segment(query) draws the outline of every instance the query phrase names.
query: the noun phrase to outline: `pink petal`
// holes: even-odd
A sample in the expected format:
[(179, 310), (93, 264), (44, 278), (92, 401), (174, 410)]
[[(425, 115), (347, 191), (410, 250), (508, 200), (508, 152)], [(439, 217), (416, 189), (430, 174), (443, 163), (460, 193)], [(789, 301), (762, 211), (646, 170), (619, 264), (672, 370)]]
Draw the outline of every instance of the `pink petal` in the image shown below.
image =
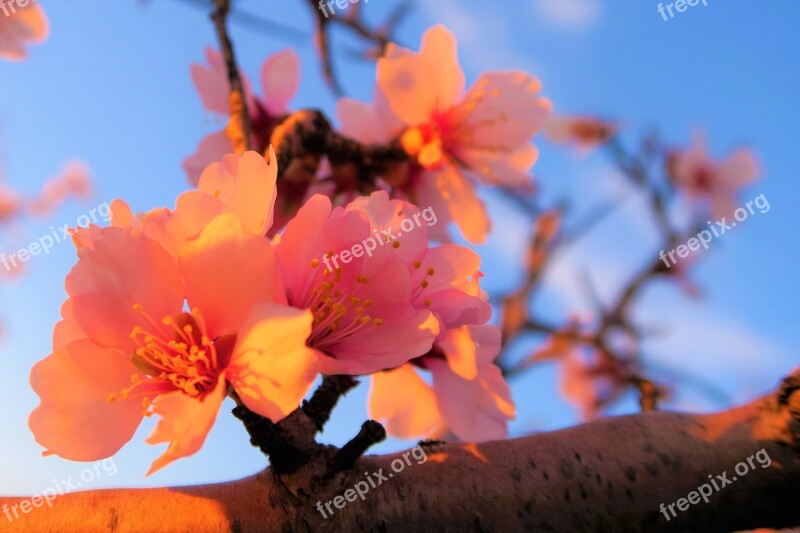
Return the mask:
[(399, 135), (403, 128), (404, 124), (391, 110), (384, 94), (376, 88), (374, 96), (374, 102), (370, 104), (361, 102), (348, 98), (341, 98), (337, 104), (337, 116), (341, 124), (342, 133), (362, 143), (385, 143)]
[(228, 378), (247, 407), (253, 411), (277, 423), (298, 407), (318, 375), (318, 361), (315, 351), (305, 345), (310, 332), (312, 316), (310, 312), (276, 304), (264, 304), (255, 309), (240, 330), (234, 354), (227, 371)]
[(190, 183), (196, 187), (204, 170), (211, 164), (222, 160), (225, 155), (232, 152), (232, 145), (224, 130), (219, 131), (205, 136), (201, 141), (195, 153), (185, 159), (182, 164)]
[(255, 235), (265, 235), (272, 223), (277, 192), (276, 184), (277, 178), (277, 158), (271, 146), (269, 153), (271, 164), (267, 163), (263, 156), (251, 150), (240, 156), (228, 154), (222, 162), (214, 163), (203, 172), (198, 185), (199, 190), (218, 198), (241, 218), (245, 230)]
[(144, 410), (139, 398), (121, 399), (109, 404), (109, 396), (131, 385), (131, 375), (141, 375), (127, 358), (118, 352), (102, 348), (85, 338), (55, 350), (55, 352), (35, 365), (31, 373), (31, 385), (41, 399), (41, 403), (30, 416), (29, 425), (38, 443), (56, 455), (73, 461), (92, 461), (110, 457), (132, 438), (143, 417)]
[(181, 392), (174, 392), (157, 397), (153, 404), (153, 412), (161, 417), (154, 432), (147, 438), (146, 442), (153, 445), (168, 442), (169, 446), (165, 453), (153, 463), (147, 475), (152, 474), (178, 459), (190, 456), (199, 451), (216, 420), (219, 410), (226, 395), (225, 377), (222, 373), (215, 388), (200, 401)]
[(368, 274), (369, 283), (356, 288), (354, 295), (365, 301), (369, 287), (376, 287), (368, 294), (374, 302), (368, 312), (371, 317), (381, 317), (383, 325), (363, 329), (324, 349), (336, 355), (337, 359), (322, 359), (322, 372), (326, 374), (366, 374), (399, 366), (413, 358), (427, 353), (432, 346), (434, 338), (439, 334), (439, 324), (434, 315), (427, 310), (415, 310), (410, 303), (409, 270), (403, 260), (393, 259), (382, 263)]
[(466, 326), (448, 330), (443, 340), (437, 342), (437, 346), (444, 352), (451, 371), (465, 380), (475, 380), (479, 369), (492, 363), (495, 357), (499, 354), (501, 346), (501, 335), (499, 327), (486, 325)]
[(261, 72), (261, 78), (264, 100), (267, 110), (274, 115), (280, 115), (287, 112), (289, 102), (297, 92), (300, 80), (300, 60), (297, 54), (290, 48), (273, 55), (264, 62)]
[(245, 232), (239, 219), (233, 213), (226, 213), (215, 218), (196, 239), (185, 244), (180, 254), (179, 263), (185, 286), (186, 298), (192, 308), (199, 308), (209, 331), (213, 337), (236, 333), (258, 303), (274, 301), (285, 301), (275, 258), (270, 243), (266, 238), (252, 235)]
[(369, 417), (382, 423), (390, 435), (399, 438), (408, 439), (428, 436), (441, 424), (442, 420), (432, 388), (417, 373), (411, 364), (406, 364), (396, 369), (385, 372), (380, 372), (373, 375), (369, 394), (368, 409)]
[(729, 187), (736, 189), (743, 187), (754, 181), (759, 176), (759, 166), (751, 150), (741, 149), (732, 154), (720, 164), (719, 171), (721, 175), (721, 180)]
[(94, 248), (81, 248), (78, 253), (79, 260), (66, 279), (66, 289), (72, 299), (74, 316), (89, 338), (102, 346), (126, 350), (134, 348), (129, 336), (135, 326), (140, 325), (152, 331), (153, 326), (139, 313), (134, 310), (134, 304), (138, 304), (156, 321), (180, 312), (183, 302), (179, 273), (171, 257), (162, 247), (135, 229), (105, 228), (94, 242)]
[(499, 153), (495, 151), (475, 150), (468, 150), (460, 152), (460, 157), (467, 162), (471, 175), (485, 185), (519, 186), (528, 183), (531, 179), (530, 171), (538, 157), (538, 150), (531, 144), (510, 153)]
[(440, 24), (427, 31), (423, 37), (420, 53), (397, 53), (390, 57), (381, 58), (378, 62), (378, 86), (385, 95), (394, 114), (409, 125), (421, 124), (431, 120), (436, 111), (444, 112), (451, 107), (462, 93), (464, 88), (464, 75), (458, 63), (455, 37)]
[(38, 4), (30, 4), (23, 9), (14, 5), (16, 12), (11, 14), (9, 7), (9, 16), (4, 15), (0, 20), (0, 58), (15, 60), (22, 60), (27, 56), (25, 45), (44, 41), (49, 32), (49, 25), (43, 9)]
[(473, 185), (455, 168), (449, 165), (436, 176), (436, 188), (440, 195), (444, 198), (448, 205), (451, 217), (456, 223), (466, 240), (473, 244), (480, 244), (485, 242), (489, 227), (489, 221), (483, 203), (478, 197)]
[(497, 366), (492, 364), (481, 368), (475, 380), (465, 380), (452, 372), (446, 363), (438, 360), (429, 360), (428, 365), (434, 377), (434, 390), (436, 394), (437, 402), (446, 422), (454, 434), (464, 441), (480, 441), (501, 439), (507, 437), (507, 424), (509, 419), (513, 419), (515, 415), (515, 408), (512, 402), (509, 388)]
[(154, 209), (144, 215), (141, 224), (142, 229), (147, 237), (157, 242), (177, 261), (182, 246), (189, 240), (197, 237), (200, 232), (217, 216), (227, 210), (224, 204), (217, 199), (205, 193), (198, 191), (187, 191), (177, 198), (175, 211), (164, 208)]
[[(190, 70), (192, 79), (206, 110), (226, 115), (230, 114), (229, 99), (230, 89), (223, 57), (219, 51), (211, 47), (207, 47), (205, 53), (208, 66), (197, 63), (192, 64)], [(248, 99), (252, 99), (252, 92), (249, 82), (244, 74), (240, 72), (245, 89), (245, 94)]]
[(460, 105), (466, 118), (466, 125), (471, 133), (470, 146), (476, 149), (484, 147), (502, 146), (515, 149), (530, 142), (533, 135), (543, 127), (552, 110), (552, 105), (549, 100), (540, 96), (541, 84), (537, 79), (519, 71), (510, 72), (493, 72), (482, 75), (468, 92)]
[(86, 335), (83, 331), (75, 318), (72, 309), (72, 301), (69, 299), (62, 304), (61, 311), (62, 320), (57, 323), (53, 332), (53, 349), (57, 350), (66, 346), (77, 340), (85, 339)]

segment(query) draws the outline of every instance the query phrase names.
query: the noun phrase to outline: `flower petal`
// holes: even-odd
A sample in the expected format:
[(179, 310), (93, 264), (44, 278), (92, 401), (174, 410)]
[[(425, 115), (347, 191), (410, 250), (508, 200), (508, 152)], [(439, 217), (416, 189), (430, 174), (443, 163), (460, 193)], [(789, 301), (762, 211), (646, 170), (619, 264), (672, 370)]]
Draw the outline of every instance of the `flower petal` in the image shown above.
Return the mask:
[(511, 399), (510, 389), (504, 379), (500, 370), (496, 365), (490, 364), (480, 369), (475, 380), (465, 380), (454, 373), (445, 362), (438, 360), (429, 360), (428, 365), (433, 375), (433, 387), (436, 394), (438, 406), (442, 413), (446, 422), (454, 434), (464, 441), (480, 441), (506, 438), (508, 420), (515, 417), (515, 409)]
[(310, 311), (297, 309), (277, 304), (264, 304), (254, 310), (240, 331), (232, 360), (228, 366), (227, 375), (241, 399), (249, 409), (277, 423), (299, 406), (318, 374), (318, 361), (315, 351), (305, 345), (311, 330), (312, 315)]
[[(203, 104), (207, 110), (225, 115), (230, 114), (229, 99), (230, 89), (224, 59), (219, 51), (211, 47), (206, 47), (205, 54), (208, 66), (198, 63), (192, 64), (190, 71), (192, 80), (199, 94)], [(252, 99), (252, 91), (248, 80), (244, 74), (240, 73), (243, 82), (246, 98)]]
[(423, 36), (420, 53), (398, 53), (379, 59), (377, 68), (379, 88), (385, 95), (393, 112), (402, 120), (411, 125), (426, 123), (432, 119), (435, 112), (445, 111), (453, 105), (464, 90), (464, 75), (458, 62), (455, 37), (440, 24), (427, 31)]
[(218, 198), (240, 217), (246, 230), (255, 235), (265, 235), (272, 223), (274, 207), (277, 191), (276, 185), (277, 177), (277, 158), (271, 146), (269, 152), (271, 164), (267, 163), (263, 156), (251, 150), (240, 156), (228, 154), (222, 162), (212, 164), (203, 172), (198, 185), (199, 190)]
[(289, 102), (298, 90), (300, 79), (300, 60), (297, 54), (291, 49), (286, 49), (271, 56), (264, 63), (261, 70), (261, 78), (264, 100), (267, 110), (274, 115), (280, 115), (287, 112)]
[(134, 310), (134, 304), (139, 304), (155, 321), (176, 314), (182, 309), (183, 298), (178, 270), (173, 260), (163, 248), (134, 228), (103, 228), (92, 249), (83, 247), (78, 252), (79, 260), (66, 279), (66, 289), (72, 300), (74, 316), (89, 338), (103, 347), (122, 349), (132, 349), (133, 344), (129, 336), (135, 326), (140, 325), (152, 330), (153, 326), (139, 313)]
[(232, 213), (224, 213), (213, 220), (196, 239), (186, 243), (180, 253), (179, 264), (184, 283), (186, 297), (191, 307), (200, 309), (208, 330), (213, 337), (236, 333), (256, 304), (273, 301), (284, 302), (285, 297), (271, 245), (267, 239), (245, 232), (238, 217)]
[(131, 384), (131, 376), (140, 374), (126, 357), (116, 351), (102, 348), (85, 338), (55, 350), (53, 354), (36, 364), (32, 370), (30, 379), (32, 387), (41, 398), (41, 403), (30, 416), (29, 425), (38, 443), (56, 455), (73, 461), (92, 461), (110, 457), (132, 438), (143, 417), (144, 410), (139, 399), (121, 399), (109, 404), (109, 396), (120, 391)]
[(369, 395), (368, 408), (369, 417), (382, 423), (389, 434), (395, 437), (406, 439), (428, 436), (442, 423), (442, 416), (438, 408), (433, 390), (418, 374), (412, 364), (406, 364), (394, 370), (376, 373), (372, 377)]
[(165, 453), (153, 462), (147, 476), (152, 474), (178, 459), (190, 456), (199, 451), (215, 422), (226, 393), (225, 377), (223, 372), (219, 377), (216, 387), (201, 400), (193, 398), (181, 392), (168, 393), (157, 397), (153, 403), (153, 413), (161, 416), (155, 431), (145, 440), (152, 445), (168, 442), (169, 446)]
[(472, 380), (476, 379), (479, 369), (492, 363), (495, 357), (499, 354), (501, 347), (501, 333), (498, 327), (490, 325), (478, 325), (476, 326), (463, 326), (459, 328), (447, 330), (444, 340), (437, 342), (437, 346), (445, 353), (448, 365), (455, 374), (466, 380)]
[(205, 136), (200, 142), (195, 153), (185, 159), (182, 164), (189, 181), (193, 185), (197, 185), (204, 170), (210, 165), (223, 159), (225, 155), (232, 152), (232, 145), (224, 129)]

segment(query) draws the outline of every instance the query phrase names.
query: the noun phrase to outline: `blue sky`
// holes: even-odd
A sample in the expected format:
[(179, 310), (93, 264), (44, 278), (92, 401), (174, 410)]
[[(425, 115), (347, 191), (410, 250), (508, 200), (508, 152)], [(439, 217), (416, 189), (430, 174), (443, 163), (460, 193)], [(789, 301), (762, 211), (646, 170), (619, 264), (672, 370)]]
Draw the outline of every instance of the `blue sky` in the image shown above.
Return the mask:
[[(773, 386), (800, 358), (798, 318), (800, 242), (795, 216), (800, 210), (800, 131), (798, 2), (784, 0), (758, 4), (743, 0), (710, 0), (664, 22), (652, 0), (440, 0), (419, 3), (398, 32), (403, 43), (416, 48), (424, 28), (442, 22), (459, 36), (461, 57), (469, 82), (486, 70), (520, 68), (539, 77), (558, 110), (568, 113), (591, 112), (621, 120), (631, 143), (648, 127), (656, 127), (669, 142), (685, 146), (696, 131), (705, 131), (713, 154), (720, 156), (743, 144), (755, 147), (765, 176), (742, 193), (743, 202), (764, 193), (772, 207), (713, 243), (711, 252), (692, 269), (692, 278), (703, 290), (703, 299), (691, 299), (666, 283), (653, 284), (636, 306), (640, 322), (660, 333), (646, 344), (646, 358), (664, 379), (677, 378), (681, 384), (669, 407), (695, 410), (723, 408), (723, 400), (698, 393), (691, 379), (709, 382), (731, 401), (742, 401)], [(49, 226), (70, 223), (99, 204), (120, 196), (139, 210), (171, 204), (187, 186), (179, 163), (219, 122), (203, 110), (189, 79), (189, 64), (202, 59), (204, 46), (217, 43), (206, 13), (179, 1), (98, 3), (42, 1), (51, 22), (51, 37), (23, 63), (0, 63), (0, 162), (7, 184), (31, 195), (69, 159), (86, 161), (95, 176), (96, 196), (83, 204), (70, 202), (46, 221), (30, 221), (15, 229), (13, 244), (23, 245), (49, 232)], [(579, 211), (608, 200), (624, 205), (574, 247), (558, 257), (548, 275), (546, 292), (536, 308), (552, 321), (588, 309), (579, 281), (588, 275), (602, 297), (610, 300), (624, 279), (654, 257), (658, 249), (641, 203), (599, 153), (577, 161), (570, 152), (538, 140), (542, 155), (534, 170), (545, 202), (569, 197)], [(28, 273), (16, 283), (0, 285), (0, 314), (5, 329), (0, 344), (0, 495), (40, 492), (59, 479), (77, 476), (86, 465), (42, 457), (25, 420), (38, 401), (27, 382), (31, 366), (49, 352), (51, 332), (64, 294), (63, 279), (74, 262), (74, 250), (66, 244), (28, 263)], [(223, 411), (202, 452), (146, 479), (142, 476), (160, 451), (142, 442), (153, 426), (148, 423), (115, 458), (118, 473), (93, 481), (91, 487), (176, 485), (233, 479), (255, 472), (265, 464), (235, 420)], [(303, 58), (302, 83), (293, 107), (318, 107), (332, 114), (335, 99), (322, 82), (310, 40), (310, 13), (301, 1), (281, 2), (280, 13), (263, 9), (264, 1), (242, 0), (240, 7), (297, 29), (298, 37), (289, 40), (234, 24), (232, 31), (242, 67), (254, 81), (264, 57), (292, 45)], [(519, 413), (511, 431), (517, 435), (576, 423), (576, 412), (557, 396), (556, 369), (544, 366), (512, 382)], [(485, 287), (490, 293), (507, 290), (518, 276), (528, 222), (488, 192), (495, 230), (488, 246), (479, 248), (485, 259)], [(355, 433), (365, 417), (365, 383), (345, 399), (322, 439), (340, 444)], [(374, 87), (374, 66), (351, 58), (346, 37), (337, 58), (346, 94), (368, 100)], [(370, 0), (366, 13), (379, 19), (398, 3), (394, 0)], [(409, 444), (391, 440), (375, 449), (388, 452)], [(615, 412), (634, 409), (629, 398)]]

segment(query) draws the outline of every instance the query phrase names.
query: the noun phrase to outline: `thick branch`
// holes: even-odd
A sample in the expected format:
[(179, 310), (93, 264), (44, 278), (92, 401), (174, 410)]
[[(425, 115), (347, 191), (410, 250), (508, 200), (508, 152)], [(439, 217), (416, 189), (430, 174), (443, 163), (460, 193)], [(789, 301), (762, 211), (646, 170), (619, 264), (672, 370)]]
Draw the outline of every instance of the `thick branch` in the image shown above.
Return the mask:
[[(739, 408), (708, 415), (655, 412), (609, 419), (550, 433), (474, 445), (426, 444), (427, 460), (419, 465), (413, 455), (405, 462), (401, 454), (361, 457), (350, 471), (326, 475), (333, 451), (289, 476), (277, 476), (271, 471), (231, 483), (174, 489), (97, 491), (58, 497), (52, 510), (39, 509), (12, 522), (10, 531), (210, 531), (492, 531), (727, 531), (765, 527), (787, 527), (800, 524), (797, 490), (800, 482), (800, 369), (775, 392)], [(674, 503), (724, 471), (731, 483), (683, 511), (668, 522), (658, 508)], [(363, 501), (358, 497), (326, 519), (315, 509), (318, 500), (322, 505), (364, 480), (367, 472), (377, 485), (365, 492)], [(769, 467), (755, 461), (744, 476), (734, 472), (763, 449), (771, 460)], [(0, 506), (20, 504), (20, 499), (0, 498)]]

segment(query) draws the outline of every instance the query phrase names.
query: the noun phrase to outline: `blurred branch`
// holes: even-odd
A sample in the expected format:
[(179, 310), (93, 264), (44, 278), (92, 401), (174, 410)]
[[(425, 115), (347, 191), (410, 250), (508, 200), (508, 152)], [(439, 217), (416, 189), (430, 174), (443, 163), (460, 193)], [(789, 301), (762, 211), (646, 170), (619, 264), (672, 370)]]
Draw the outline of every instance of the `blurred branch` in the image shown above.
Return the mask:
[(409, 12), (411, 2), (404, 2), (398, 5), (382, 26), (375, 28), (370, 27), (363, 19), (361, 5), (352, 3), (344, 14), (329, 13), (317, 0), (304, 0), (313, 13), (315, 29), (314, 34), (314, 40), (317, 47), (325, 79), (337, 96), (341, 96), (342, 90), (337, 75), (332, 56), (331, 27), (340, 26), (350, 31), (375, 48), (365, 54), (374, 60), (383, 55), (389, 43), (393, 42), (392, 35), (396, 27), (404, 16)]
[(211, 17), (213, 21), (225, 63), (231, 94), (230, 100), (231, 104), (231, 121), (226, 132), (235, 148), (240, 148), (236, 151), (242, 152), (250, 149), (252, 130), (246, 95), (235, 56), (234, 48), (227, 31), (227, 20), (230, 10), (230, 0), (213, 0), (214, 8)]

